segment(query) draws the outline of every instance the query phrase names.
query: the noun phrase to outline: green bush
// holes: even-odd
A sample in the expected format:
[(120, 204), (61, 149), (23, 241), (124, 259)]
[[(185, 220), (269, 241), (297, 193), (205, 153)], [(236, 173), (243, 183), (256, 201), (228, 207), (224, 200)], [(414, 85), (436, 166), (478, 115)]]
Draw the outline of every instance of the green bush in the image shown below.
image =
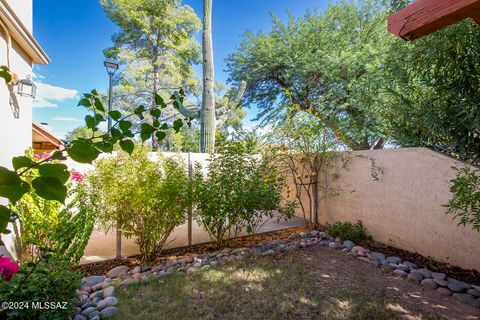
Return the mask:
[[(77, 263), (83, 254), (93, 229), (94, 221), (93, 212), (86, 191), (87, 186), (83, 184), (82, 176), (76, 171), (72, 177), (66, 184), (67, 190), (67, 204), (63, 205), (55, 200), (46, 200), (39, 196), (33, 189), (22, 198), (12, 209), (18, 214), (20, 222), (20, 243), (22, 260), (35, 259), (42, 256), (46, 253), (51, 253), (57, 257), (67, 259), (72, 263)], [(30, 169), (28, 178), (33, 179), (38, 176), (38, 169)], [(70, 173), (66, 170), (65, 175), (69, 177)]]
[(88, 176), (88, 180), (92, 188), (91, 195), (95, 213), (99, 221), (107, 231), (115, 226), (118, 218), (124, 236), (134, 238), (139, 247), (141, 252), (145, 259), (153, 259), (160, 252), (174, 228), (185, 221), (187, 211), (190, 205), (189, 188), (189, 181), (183, 161), (176, 159), (162, 158), (158, 161), (151, 161), (146, 150), (138, 150), (131, 155), (121, 152), (116, 157), (106, 158), (97, 162), (96, 167)]
[[(23, 320), (38, 319), (59, 319), (63, 320), (74, 314), (76, 298), (75, 291), (80, 287), (81, 275), (71, 270), (70, 265), (70, 261), (52, 258), (50, 259), (42, 259), (35, 262), (32, 261), (22, 264), (18, 273), (14, 275), (11, 282), (3, 282), (0, 286), (0, 301), (19, 302), (29, 302), (29, 308), (0, 310), (0, 319), (19, 319)], [(56, 309), (36, 309), (31, 306), (35, 302), (54, 302)], [(63, 302), (66, 302), (65, 310)]]
[(333, 224), (328, 224), (326, 229), (328, 234), (332, 236), (339, 237), (343, 240), (348, 240), (352, 241), (356, 243), (360, 243), (362, 241), (371, 241), (372, 237), (367, 234), (367, 230), (363, 225), (362, 221), (358, 220), (354, 225), (350, 222), (337, 222)]
[(242, 142), (229, 142), (224, 145), (221, 154), (212, 156), (208, 168), (208, 174), (204, 176), (198, 164), (195, 169), (193, 183), (193, 199), (196, 209), (195, 215), (198, 222), (218, 244), (230, 236), (238, 236), (243, 229), (252, 234), (256, 233), (266, 220), (274, 218), (279, 219), (293, 217), (294, 209), (294, 203), (288, 203), (282, 208), (282, 191), (285, 186), (285, 180), (269, 158), (248, 154), (248, 148)]

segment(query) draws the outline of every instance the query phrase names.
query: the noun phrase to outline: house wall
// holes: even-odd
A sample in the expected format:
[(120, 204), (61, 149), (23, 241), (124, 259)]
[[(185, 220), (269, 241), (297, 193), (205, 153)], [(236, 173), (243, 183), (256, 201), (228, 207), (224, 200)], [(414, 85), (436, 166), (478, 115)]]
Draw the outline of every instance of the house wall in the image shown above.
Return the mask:
[[(11, 160), (13, 156), (23, 155), (25, 149), (31, 147), (32, 141), (32, 99), (21, 97), (15, 93), (13, 97), (1, 78), (0, 81), (0, 145), (2, 149), (0, 153), (0, 166), (11, 168)], [(32, 61), (17, 44), (13, 41), (9, 56), (10, 63), (9, 67), (11, 71), (17, 73), (20, 79), (24, 79), (28, 75), (32, 75)], [(32, 28), (32, 0), (7, 0), (8, 4), (12, 7), (19, 18), (23, 19), (22, 22), (30, 31)], [(5, 30), (0, 26), (0, 65), (7, 65), (7, 38)], [(12, 235), (2, 235), (2, 239), (11, 255), (16, 256), (13, 244)], [(0, 248), (0, 253), (7, 254), (1, 247)], [(0, 199), (1, 204), (5, 203), (4, 199)], [(17, 87), (12, 88), (16, 92)]]
[(8, 4), (13, 10), (15, 12), (19, 19), (32, 34), (33, 26), (33, 1), (31, 0), (5, 0)]
[[(327, 177), (335, 172), (339, 174), (338, 178), (330, 185), (330, 189), (340, 190), (337, 196), (327, 196), (320, 202), (319, 223), (324, 224), (340, 221), (361, 221), (376, 240), (392, 246), (414, 252), (465, 268), (480, 270), (480, 233), (473, 230), (471, 226), (457, 226), (457, 220), (452, 221), (452, 216), (446, 214), (446, 208), (442, 207), (450, 200), (449, 181), (455, 177), (456, 171), (451, 167), (460, 167), (466, 164), (425, 148), (408, 148), (340, 153), (336, 157), (336, 167), (328, 170)], [(375, 181), (372, 176), (372, 165), (370, 159), (374, 159), (376, 165), (384, 171), (379, 177), (379, 181)], [(351, 158), (346, 168), (341, 168), (341, 157)], [(301, 211), (297, 209), (297, 215), (302, 216)]]

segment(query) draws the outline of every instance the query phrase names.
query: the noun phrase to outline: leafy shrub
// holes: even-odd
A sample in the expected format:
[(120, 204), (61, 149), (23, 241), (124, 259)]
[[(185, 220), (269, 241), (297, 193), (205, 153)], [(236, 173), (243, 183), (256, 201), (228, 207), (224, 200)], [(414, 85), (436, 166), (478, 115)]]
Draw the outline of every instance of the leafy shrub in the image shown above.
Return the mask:
[[(40, 257), (49, 252), (58, 257), (66, 258), (72, 263), (77, 263), (83, 254), (93, 229), (94, 217), (81, 174), (75, 171), (66, 185), (67, 189), (67, 204), (63, 205), (55, 200), (46, 200), (40, 197), (33, 189), (22, 198), (13, 209), (17, 212), (20, 220), (20, 242), (22, 259), (32, 259)], [(38, 169), (32, 169), (29, 173), (28, 179), (33, 179), (38, 176)], [(71, 175), (67, 170), (65, 174), (67, 178)]]
[(362, 221), (358, 220), (354, 225), (350, 222), (337, 222), (333, 224), (328, 224), (326, 229), (328, 234), (333, 235), (331, 236), (339, 237), (343, 240), (349, 240), (358, 243), (365, 240), (370, 242), (373, 238), (369, 235), (367, 235), (367, 230), (363, 225)]
[(480, 170), (474, 170), (467, 166), (460, 169), (454, 168), (457, 170), (457, 174), (456, 178), (450, 181), (451, 185), (450, 190), (452, 194), (452, 198), (445, 206), (447, 209), (447, 214), (453, 214), (455, 218), (459, 219), (459, 225), (464, 225), (471, 224), (474, 229), (480, 232)]
[[(294, 203), (287, 203), (285, 208), (281, 208), (282, 198), (282, 191), (285, 186), (285, 179), (278, 171), (272, 162), (266, 157), (255, 156), (248, 154), (248, 150), (242, 142), (228, 142), (224, 146), (221, 154), (212, 156), (208, 169), (208, 174), (204, 176), (198, 164), (195, 169), (193, 183), (193, 200), (196, 207), (196, 218), (199, 223), (218, 244), (224, 241), (227, 236), (238, 236), (241, 231), (245, 229), (250, 233), (255, 234), (266, 220), (276, 217), (278, 219), (292, 217), (294, 212)], [(277, 209), (281, 213), (275, 214)]]
[(98, 161), (95, 170), (89, 174), (88, 179), (92, 188), (91, 195), (96, 215), (105, 229), (110, 231), (119, 219), (122, 232), (127, 237), (133, 237), (140, 248), (140, 251), (146, 259), (152, 259), (160, 252), (174, 228), (185, 221), (187, 211), (190, 205), (189, 188), (189, 180), (185, 170), (186, 166), (181, 160), (160, 157), (159, 161), (150, 160), (145, 149), (141, 149), (130, 155), (121, 152), (115, 157), (108, 158)]
[[(29, 308), (21, 309), (12, 309), (4, 310), (0, 309), (0, 319), (19, 319), (23, 320), (36, 319), (67, 319), (74, 313), (76, 300), (75, 291), (80, 287), (81, 275), (75, 272), (70, 269), (70, 261), (51, 258), (36, 261), (32, 261), (22, 264), (18, 273), (14, 275), (11, 282), (4, 282), (0, 287), (0, 301), (23, 302), (29, 302)], [(66, 309), (61, 308), (51, 309), (33, 309), (31, 303), (36, 302), (48, 302), (56, 303), (67, 302)], [(63, 308), (63, 303), (59, 305)]]

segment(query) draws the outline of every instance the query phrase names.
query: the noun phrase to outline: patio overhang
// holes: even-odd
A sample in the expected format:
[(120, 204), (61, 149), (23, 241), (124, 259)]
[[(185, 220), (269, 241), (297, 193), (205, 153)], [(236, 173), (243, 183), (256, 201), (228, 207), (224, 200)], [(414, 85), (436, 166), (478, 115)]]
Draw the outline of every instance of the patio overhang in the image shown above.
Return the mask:
[(55, 150), (64, 150), (64, 143), (45, 128), (42, 125), (32, 121), (32, 147), (35, 153), (48, 152)]
[(480, 0), (418, 0), (388, 18), (388, 31), (397, 36), (405, 40), (409, 41), (417, 39), (435, 32), (450, 25), (457, 23), (465, 19), (471, 18), (480, 24)]

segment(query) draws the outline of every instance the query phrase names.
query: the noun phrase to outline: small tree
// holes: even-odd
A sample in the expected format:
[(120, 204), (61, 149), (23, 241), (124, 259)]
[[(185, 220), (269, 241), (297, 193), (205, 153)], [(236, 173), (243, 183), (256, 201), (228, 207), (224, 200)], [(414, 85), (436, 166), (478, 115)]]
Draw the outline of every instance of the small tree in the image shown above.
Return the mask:
[(229, 142), (224, 145), (221, 153), (211, 158), (207, 175), (202, 174), (201, 167), (197, 166), (194, 174), (193, 189), (193, 197), (196, 208), (196, 219), (219, 245), (229, 236), (237, 237), (243, 229), (252, 234), (257, 232), (266, 220), (273, 219), (277, 210), (282, 211), (277, 215), (278, 219), (291, 217), (293, 213), (293, 203), (288, 203), (282, 209), (282, 192), (285, 185), (285, 180), (274, 165), (270, 158), (256, 156), (249, 154), (247, 146), (241, 142)]
[[(272, 144), (276, 146), (281, 165), (290, 175), (295, 187), (295, 196), (300, 205), (305, 221), (310, 225), (316, 225), (318, 221), (319, 202), (330, 194), (334, 194), (339, 190), (330, 188), (330, 186), (337, 176), (336, 174), (328, 175), (327, 170), (333, 166), (334, 157), (333, 153), (339, 145), (333, 134), (324, 124), (314, 117), (304, 113), (289, 116), (282, 125), (276, 127), (270, 135)], [(306, 202), (301, 200), (305, 195), (309, 201)]]
[(99, 220), (107, 231), (112, 229), (119, 218), (122, 233), (127, 237), (133, 237), (140, 248), (140, 251), (145, 259), (152, 260), (161, 251), (174, 228), (184, 222), (189, 204), (188, 187), (189, 183), (184, 164), (180, 161), (161, 157), (159, 161), (153, 161), (149, 159), (146, 150), (140, 150), (130, 156), (122, 153), (115, 157), (105, 159), (98, 161), (96, 169), (88, 176), (94, 191), (92, 195), (95, 204), (94, 209)]

